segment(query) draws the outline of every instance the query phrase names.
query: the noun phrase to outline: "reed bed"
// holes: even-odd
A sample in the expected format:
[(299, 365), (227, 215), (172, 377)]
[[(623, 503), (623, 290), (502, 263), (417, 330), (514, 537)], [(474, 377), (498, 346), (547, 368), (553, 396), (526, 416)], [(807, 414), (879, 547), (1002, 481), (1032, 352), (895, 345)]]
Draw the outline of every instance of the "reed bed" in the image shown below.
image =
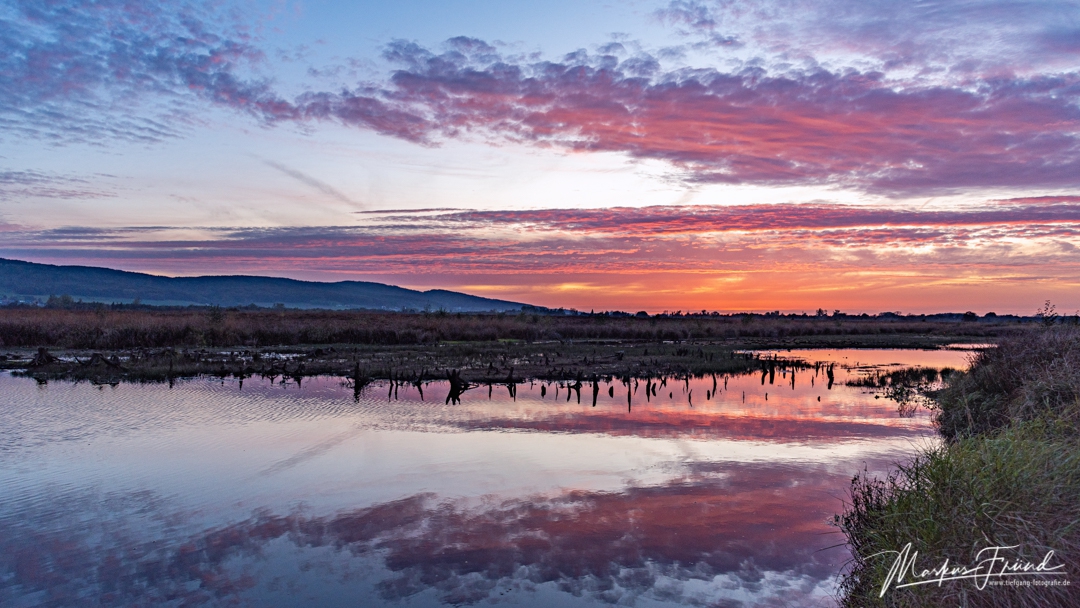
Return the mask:
[[(934, 322), (851, 317), (844, 318), (735, 316), (623, 317), (596, 315), (388, 313), (355, 311), (253, 310), (115, 310), (104, 307), (97, 310), (33, 309), (0, 309), (0, 347), (42, 347), (80, 349), (117, 349), (177, 347), (281, 346), (325, 344), (425, 345), (446, 342), (577, 340), (612, 340), (661, 343), (665, 341), (803, 338), (808, 343), (826, 337), (849, 337), (881, 342), (905, 336), (927, 336), (938, 343), (957, 337), (972, 340), (995, 338), (1015, 325), (988, 323)], [(894, 346), (912, 346), (901, 339)]]

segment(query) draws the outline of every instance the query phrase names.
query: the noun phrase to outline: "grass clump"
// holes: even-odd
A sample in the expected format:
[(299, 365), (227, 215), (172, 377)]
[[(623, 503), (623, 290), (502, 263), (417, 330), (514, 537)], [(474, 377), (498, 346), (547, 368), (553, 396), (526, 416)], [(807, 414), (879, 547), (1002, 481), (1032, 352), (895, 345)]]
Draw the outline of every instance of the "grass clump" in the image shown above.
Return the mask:
[[(944, 440), (881, 480), (864, 472), (853, 479), (851, 505), (834, 521), (847, 536), (854, 560), (841, 581), (841, 605), (853, 607), (961, 606), (966, 607), (1028, 606), (1077, 606), (1080, 593), (1080, 409), (1080, 330), (1058, 327), (1004, 341), (999, 347), (977, 355), (969, 372), (953, 375), (936, 398), (939, 409), (937, 418)], [(908, 542), (917, 554), (917, 570), (937, 568), (947, 559), (951, 566), (975, 567), (979, 550), (995, 546), (1017, 548), (1002, 552), (1002, 557), (1039, 564), (1050, 550), (1055, 552), (1050, 562), (1066, 573), (1052, 578), (1071, 581), (1069, 586), (1035, 586), (989, 585), (979, 590), (972, 579), (896, 589), (896, 583), (881, 593), (897, 554)], [(1050, 580), (1046, 577), (1007, 577), (1019, 581)]]
[(899, 404), (899, 411), (902, 416), (913, 416), (920, 405), (933, 405), (932, 395), (936, 395), (946, 381), (956, 370), (949, 368), (940, 369), (927, 367), (908, 367), (896, 370), (875, 371), (853, 380), (847, 381), (846, 385), (867, 388), (881, 396), (891, 399)]

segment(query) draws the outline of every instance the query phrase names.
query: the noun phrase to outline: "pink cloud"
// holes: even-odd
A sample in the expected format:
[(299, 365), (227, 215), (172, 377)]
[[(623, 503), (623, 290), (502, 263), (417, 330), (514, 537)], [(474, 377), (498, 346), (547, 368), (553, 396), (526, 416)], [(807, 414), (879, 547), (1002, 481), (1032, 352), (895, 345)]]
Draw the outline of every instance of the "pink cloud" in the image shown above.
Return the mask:
[[(743, 184), (831, 184), (898, 195), (991, 187), (1080, 187), (1080, 76), (1075, 71), (971, 74), (958, 84), (925, 80), (893, 81), (884, 72), (846, 68), (764, 68), (749, 64), (730, 69), (665, 69), (648, 53), (627, 57), (573, 53), (558, 61), (525, 61), (501, 55), (487, 42), (461, 37), (451, 39), (441, 54), (405, 41), (389, 45), (384, 56), (401, 67), (382, 80), (342, 91), (311, 91), (290, 99), (254, 68), (273, 70), (263, 53), (241, 25), (222, 18), (213, 8), (166, 4), (152, 13), (118, 0), (111, 0), (88, 7), (76, 2), (18, 3), (11, 31), (0, 36), (0, 116), (10, 131), (37, 138), (153, 140), (179, 135), (167, 101), (185, 96), (248, 114), (264, 124), (331, 121), (426, 145), (436, 145), (444, 138), (470, 137), (499, 143), (507, 140), (580, 151), (603, 151), (668, 162), (686, 181)], [(692, 3), (680, 3), (679, 20), (708, 25), (711, 13)]]
[(762, 184), (833, 183), (886, 192), (907, 193), (993, 186), (1074, 186), (1080, 165), (1080, 146), (1072, 134), (1080, 125), (1080, 112), (1075, 103), (1077, 74), (984, 80), (976, 87), (908, 86), (901, 89), (878, 73), (820, 70), (773, 73), (754, 68), (728, 73), (712, 69), (682, 70), (639, 77), (629, 65), (604, 65), (600, 58), (530, 64), (474, 59), (455, 51), (437, 55), (414, 45), (401, 43), (390, 53), (407, 67), (394, 73), (382, 96), (395, 107), (408, 108), (428, 118), (432, 134), (454, 137), (466, 132), (585, 151), (617, 151), (639, 158), (666, 160), (683, 169), (690, 181)]

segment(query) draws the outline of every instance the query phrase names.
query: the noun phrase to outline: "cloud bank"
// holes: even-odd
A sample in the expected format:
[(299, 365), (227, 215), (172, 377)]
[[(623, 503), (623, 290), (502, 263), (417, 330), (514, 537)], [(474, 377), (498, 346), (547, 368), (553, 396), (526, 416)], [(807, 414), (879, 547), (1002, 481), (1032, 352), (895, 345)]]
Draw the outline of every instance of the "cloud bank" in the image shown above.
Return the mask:
[[(220, 19), (219, 11), (196, 3), (171, 2), (152, 12), (137, 3), (107, 0), (89, 5), (79, 2), (17, 2), (6, 11), (0, 29), (0, 116), (9, 134), (82, 141), (103, 138), (153, 140), (177, 135), (185, 120), (194, 120), (191, 103), (234, 109), (266, 125), (334, 122), (429, 146), (451, 138), (520, 142), (568, 150), (618, 152), (633, 158), (667, 161), (685, 182), (772, 185), (824, 184), (900, 196), (984, 188), (1067, 188), (1080, 186), (1080, 73), (1070, 60), (1073, 34), (1053, 19), (1074, 11), (1064, 4), (1041, 4), (1011, 27), (1012, 4), (960, 3), (933, 8), (896, 8), (886, 3), (827, 3), (813, 9), (801, 2), (699, 4), (679, 1), (660, 11), (661, 18), (712, 40), (726, 28), (768, 55), (727, 61), (727, 68), (664, 67), (663, 53), (627, 52), (623, 45), (603, 45), (597, 53), (578, 51), (554, 61), (505, 56), (485, 41), (458, 36), (437, 51), (404, 41), (389, 44), (383, 58), (394, 67), (383, 80), (334, 91), (311, 90), (289, 98), (275, 87), (274, 69), (239, 19)], [(987, 49), (976, 28), (999, 25), (1006, 41), (1035, 59), (1012, 61)], [(952, 37), (939, 34), (960, 22), (967, 23)], [(830, 23), (816, 44), (810, 34)], [(128, 109), (147, 105), (154, 111), (131, 114)], [(799, 19), (765, 18), (790, 13)]]
[[(897, 267), (914, 257), (924, 257), (923, 264), (938, 265), (1028, 263), (1038, 248), (1030, 248), (1035, 241), (1042, 241), (1042, 255), (1069, 254), (1080, 235), (1080, 206), (1075, 197), (999, 202), (995, 207), (953, 211), (900, 209), (823, 204), (700, 206), (514, 211), (462, 211), (369, 215), (357, 226), (208, 229), (201, 240), (191, 240), (189, 229), (161, 227), (116, 229), (73, 228), (11, 232), (0, 237), (0, 250), (7, 255), (29, 255), (78, 259), (131, 260), (167, 259), (217, 267), (270, 257), (279, 260), (308, 260), (358, 272), (392, 271), (422, 273), (555, 273), (592, 270), (621, 273), (668, 269), (720, 269), (767, 256), (770, 261), (825, 261), (857, 251)], [(1000, 254), (992, 260), (983, 257), (989, 248)]]

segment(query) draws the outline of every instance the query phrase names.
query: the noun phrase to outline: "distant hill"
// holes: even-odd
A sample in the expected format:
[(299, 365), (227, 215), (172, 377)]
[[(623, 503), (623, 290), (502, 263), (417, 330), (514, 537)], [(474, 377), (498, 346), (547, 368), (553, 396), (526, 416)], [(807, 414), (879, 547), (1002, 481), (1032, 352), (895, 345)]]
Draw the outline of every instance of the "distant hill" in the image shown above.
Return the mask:
[(456, 312), (521, 310), (523, 304), (480, 297), (444, 290), (417, 291), (379, 283), (358, 281), (316, 282), (289, 279), (238, 275), (234, 276), (166, 277), (94, 267), (49, 265), (0, 258), (0, 293), (8, 297), (27, 296), (46, 298), (51, 295), (68, 295), (85, 301), (130, 303), (137, 298), (143, 304), (180, 306), (195, 305), (244, 306), (252, 304), (268, 307), (278, 304), (298, 308), (413, 310), (444, 310)]

